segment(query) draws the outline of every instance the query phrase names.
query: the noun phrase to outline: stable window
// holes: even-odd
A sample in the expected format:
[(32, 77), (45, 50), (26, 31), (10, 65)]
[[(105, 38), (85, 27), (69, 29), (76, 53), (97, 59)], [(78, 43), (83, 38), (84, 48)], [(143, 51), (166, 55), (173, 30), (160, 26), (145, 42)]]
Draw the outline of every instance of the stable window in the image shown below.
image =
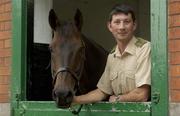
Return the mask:
[[(31, 115), (58, 115), (72, 115), (68, 109), (57, 109), (53, 101), (51, 101), (51, 91), (52, 87), (50, 81), (52, 81), (50, 77), (50, 73), (41, 67), (48, 67), (50, 55), (47, 51), (51, 36), (51, 30), (48, 24), (48, 11), (52, 8), (59, 13), (60, 17), (65, 18), (73, 18), (76, 7), (80, 9), (83, 15), (84, 23), (82, 32), (90, 38), (94, 38), (96, 42), (100, 44), (109, 51), (114, 44), (113, 40), (110, 33), (106, 28), (106, 21), (109, 10), (114, 4), (124, 2), (131, 4), (135, 8), (135, 12), (137, 17), (138, 28), (136, 34), (137, 35), (151, 41), (152, 47), (152, 91), (151, 102), (137, 103), (119, 103), (115, 104), (105, 103), (100, 103), (84, 105), (79, 115), (108, 115), (126, 115), (151, 116), (159, 115), (168, 116), (168, 92), (167, 69), (167, 55), (166, 16), (166, 0), (162, 0), (158, 1), (154, 0), (106, 0), (102, 1), (80, 0), (76, 1), (70, 0), (45, 0), (13, 0), (13, 55), (12, 76), (11, 103), (12, 115), (19, 115), (21, 114), (26, 116)], [(103, 38), (101, 39), (95, 39), (96, 38)], [(38, 61), (43, 61), (42, 63)], [(44, 90), (47, 86), (48, 88)], [(162, 113), (159, 109), (161, 109)]]

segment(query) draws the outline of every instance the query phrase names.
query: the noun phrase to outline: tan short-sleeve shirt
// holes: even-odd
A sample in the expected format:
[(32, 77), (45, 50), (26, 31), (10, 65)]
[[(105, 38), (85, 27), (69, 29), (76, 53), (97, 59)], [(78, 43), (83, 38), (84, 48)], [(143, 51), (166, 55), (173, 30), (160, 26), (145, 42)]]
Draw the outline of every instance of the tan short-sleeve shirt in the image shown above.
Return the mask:
[(120, 53), (117, 46), (116, 47), (114, 52), (109, 54), (107, 61), (105, 70), (102, 76), (97, 85), (98, 88), (104, 92), (110, 95), (115, 94), (115, 95), (124, 94), (129, 92), (136, 88), (146, 84), (150, 85), (151, 83), (151, 63), (150, 50), (151, 50), (150, 46), (150, 42), (147, 41), (140, 38), (133, 37), (128, 44), (124, 52), (121, 55)]

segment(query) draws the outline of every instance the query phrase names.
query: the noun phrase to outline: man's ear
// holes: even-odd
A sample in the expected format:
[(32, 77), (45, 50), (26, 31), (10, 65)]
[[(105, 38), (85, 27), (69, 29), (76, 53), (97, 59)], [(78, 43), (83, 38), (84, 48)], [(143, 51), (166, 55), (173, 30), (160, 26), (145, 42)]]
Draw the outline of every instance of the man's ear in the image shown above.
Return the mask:
[(107, 24), (107, 28), (108, 28), (111, 33), (112, 31), (111, 24), (112, 23), (108, 21)]
[(132, 25), (134, 25), (133, 30), (135, 31), (137, 27), (137, 22), (133, 22), (135, 23)]
[(56, 28), (59, 23), (59, 21), (55, 12), (52, 8), (49, 12), (49, 21), (50, 27), (54, 30), (56, 30)]

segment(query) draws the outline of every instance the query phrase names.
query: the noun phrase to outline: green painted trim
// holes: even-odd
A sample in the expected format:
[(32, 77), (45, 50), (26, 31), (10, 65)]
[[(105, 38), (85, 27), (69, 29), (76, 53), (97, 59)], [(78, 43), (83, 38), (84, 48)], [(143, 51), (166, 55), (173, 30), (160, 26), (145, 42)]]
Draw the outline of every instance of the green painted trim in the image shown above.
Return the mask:
[(12, 0), (12, 67), (11, 86), (11, 114), (13, 114), (13, 109), (18, 107), (18, 102), (21, 100), (25, 100), (26, 96), (26, 74), (27, 67), (26, 60), (26, 53), (27, 49), (26, 44), (27, 39), (26, 34), (27, 36), (26, 26), (27, 22), (26, 21), (27, 18), (26, 13), (27, 9), (26, 6), (26, 0)]
[[(128, 103), (117, 103), (99, 102), (101, 103), (92, 104), (88, 104), (83, 106), (80, 113), (81, 116), (97, 116), (101, 115), (106, 116), (119, 116), (123, 115), (128, 116), (135, 116), (133, 115), (142, 116), (150, 116), (151, 106), (150, 102), (146, 102)], [(21, 101), (20, 103), (20, 107), (18, 108), (16, 112), (24, 116), (33, 116), (31, 115), (38, 116), (47, 116), (45, 115), (51, 116), (49, 115), (57, 116), (61, 114), (61, 115), (66, 116), (72, 116), (72, 113), (68, 110), (70, 109), (63, 109), (57, 108), (54, 102), (34, 101)], [(79, 107), (80, 106), (74, 106), (75, 109)]]
[[(151, 33), (152, 53), (152, 98), (152, 116), (167, 116), (169, 115), (169, 111), (168, 110), (169, 105), (168, 84), (168, 60), (167, 55), (168, 57), (167, 42), (167, 0), (151, 0)], [(159, 95), (159, 99), (158, 97)]]
[(21, 29), (22, 25), (22, 18), (21, 20), (22, 13), (21, 8), (22, 10), (22, 2), (18, 2), (18, 0), (13, 0), (12, 3), (13, 8), (12, 9), (13, 12), (12, 13), (13, 18), (12, 16), (13, 21), (12, 19), (13, 26), (12, 31), (13, 29), (12, 34), (12, 74), (11, 81), (12, 79), (11, 88), (11, 99), (14, 101), (16, 101), (16, 94), (20, 94), (21, 92), (20, 88), (22, 87), (20, 85), (21, 81), (21, 74), (22, 76), (21, 71), (22, 67), (21, 63), (22, 59), (22, 50), (21, 52), (22, 46), (21, 47), (22, 43), (22, 39), (21, 41), (22, 36), (21, 32), (22, 28)]
[[(70, 112), (63, 111), (51, 110), (53, 111), (49, 110), (44, 111), (42, 110), (28, 110), (24, 113), (26, 114), (20, 113), (18, 113), (22, 111), (19, 110), (15, 110), (18, 112), (15, 112), (16, 116), (76, 116)], [(79, 116), (136, 116), (134, 115), (139, 116), (150, 116), (150, 113), (142, 112), (129, 112), (128, 114), (123, 112), (110, 112), (106, 111), (102, 112), (104, 111), (97, 112), (99, 111), (95, 112), (91, 112), (91, 111), (89, 112), (83, 112), (79, 113)]]
[(26, 95), (27, 91), (26, 93), (27, 89), (27, 85), (26, 87), (27, 83), (27, 68), (28, 70), (27, 66), (28, 68), (27, 63), (27, 22), (28, 24), (27, 19), (27, 1), (29, 0), (22, 0), (22, 6), (23, 4), (22, 9), (22, 25), (23, 23), (22, 28), (22, 41), (23, 39), (22, 44), (22, 50), (21, 48), (22, 52), (22, 58), (23, 56), (22, 61), (22, 65), (21, 63), (22, 67), (22, 75), (21, 79), (22, 91), (22, 95), (21, 93), (22, 97), (22, 100), (26, 100), (27, 96), (26, 98), (27, 93)]

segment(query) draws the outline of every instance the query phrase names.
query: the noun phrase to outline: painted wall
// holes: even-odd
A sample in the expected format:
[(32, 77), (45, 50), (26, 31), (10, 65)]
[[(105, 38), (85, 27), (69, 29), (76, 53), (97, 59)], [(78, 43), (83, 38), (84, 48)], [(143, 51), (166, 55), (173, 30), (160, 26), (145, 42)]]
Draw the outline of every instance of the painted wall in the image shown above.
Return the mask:
[(48, 19), (48, 15), (50, 8), (51, 10), (52, 4), (52, 0), (34, 0), (34, 42), (37, 43), (49, 43), (51, 39), (50, 40), (51, 36), (51, 28), (49, 26)]

